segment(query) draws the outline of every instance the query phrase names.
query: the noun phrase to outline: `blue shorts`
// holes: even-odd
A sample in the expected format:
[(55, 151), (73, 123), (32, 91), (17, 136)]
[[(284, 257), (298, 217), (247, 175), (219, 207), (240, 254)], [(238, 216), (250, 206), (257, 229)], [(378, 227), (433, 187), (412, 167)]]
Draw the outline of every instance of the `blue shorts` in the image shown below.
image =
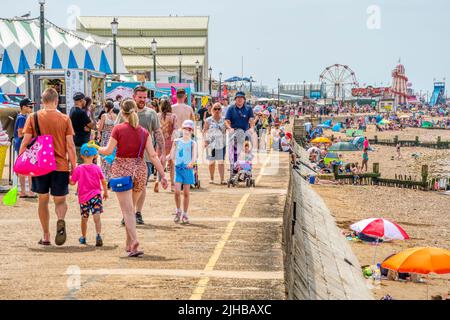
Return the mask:
[(177, 166), (175, 168), (175, 183), (178, 183), (186, 185), (191, 185), (195, 184), (195, 182), (194, 169), (188, 169), (187, 167)]

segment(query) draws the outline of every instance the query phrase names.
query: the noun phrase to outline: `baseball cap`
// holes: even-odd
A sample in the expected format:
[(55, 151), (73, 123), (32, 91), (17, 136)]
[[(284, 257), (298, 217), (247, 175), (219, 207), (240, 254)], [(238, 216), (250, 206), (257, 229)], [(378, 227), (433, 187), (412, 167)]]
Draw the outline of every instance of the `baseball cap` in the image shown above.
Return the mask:
[(80, 153), (81, 155), (89, 157), (94, 156), (98, 154), (98, 152), (96, 148), (89, 146), (86, 142), (81, 148)]
[(236, 93), (235, 99), (239, 97), (247, 98), (246, 97), (246, 96), (244, 92), (240, 91)]
[(32, 106), (36, 104), (32, 101), (32, 100), (28, 98), (25, 98), (21, 100), (20, 103), (20, 107), (27, 106)]
[(75, 101), (79, 101), (85, 99), (85, 95), (83, 93), (79, 92), (78, 92), (74, 94), (73, 99)]
[(183, 123), (182, 127), (183, 129), (186, 128), (193, 130), (194, 130), (194, 122), (191, 120), (185, 120)]

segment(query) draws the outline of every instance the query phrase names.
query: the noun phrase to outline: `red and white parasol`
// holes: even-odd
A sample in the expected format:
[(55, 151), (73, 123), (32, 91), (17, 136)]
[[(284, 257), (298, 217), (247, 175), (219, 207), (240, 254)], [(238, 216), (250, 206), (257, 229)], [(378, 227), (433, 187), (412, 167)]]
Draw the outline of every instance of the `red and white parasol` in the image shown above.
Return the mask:
[(397, 224), (388, 220), (380, 218), (372, 218), (363, 220), (351, 225), (351, 229), (358, 233), (362, 233), (367, 236), (374, 237), (379, 239), (394, 240), (408, 240), (409, 238), (408, 234)]

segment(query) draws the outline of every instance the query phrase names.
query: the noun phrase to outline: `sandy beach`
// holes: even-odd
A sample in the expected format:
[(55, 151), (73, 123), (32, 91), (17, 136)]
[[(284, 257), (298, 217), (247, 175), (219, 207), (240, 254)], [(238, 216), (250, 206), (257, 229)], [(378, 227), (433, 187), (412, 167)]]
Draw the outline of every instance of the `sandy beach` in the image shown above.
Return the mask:
[[(436, 192), (428, 192), (405, 189), (373, 186), (327, 186), (314, 186), (314, 188), (323, 198), (336, 220), (338, 225), (345, 233), (350, 232), (350, 225), (362, 219), (378, 217), (382, 217), (400, 224), (410, 236), (410, 240), (381, 244), (377, 249), (376, 262), (380, 262), (390, 255), (412, 247), (425, 246), (439, 247), (448, 249), (450, 241), (450, 222), (448, 218), (450, 197)], [(439, 150), (411, 147), (402, 149), (403, 160), (390, 160), (396, 153), (395, 148), (375, 145), (375, 151), (369, 153), (369, 172), (374, 161), (380, 163), (380, 170), (383, 177), (393, 177), (397, 174), (412, 176), (420, 180), (421, 166), (426, 163), (430, 167), (429, 171), (432, 176), (445, 174), (450, 175), (450, 150)], [(423, 283), (402, 282), (394, 281), (382, 281), (380, 286), (375, 286), (372, 291), (377, 300), (388, 293), (396, 299), (418, 299), (422, 300), (427, 298), (427, 285)], [(450, 130), (429, 130), (409, 128), (403, 131), (376, 133), (370, 130), (366, 135), (371, 138), (375, 135), (383, 139), (391, 139), (397, 134), (399, 138), (412, 139), (417, 135), (424, 141), (434, 141), (439, 134), (443, 140), (450, 140)], [(429, 275), (428, 297), (435, 295), (444, 295), (449, 293), (449, 276)], [(373, 245), (357, 242), (350, 243), (361, 265), (373, 264), (375, 249)], [(345, 161), (350, 162), (357, 161), (361, 164), (362, 152), (342, 152)], [(411, 155), (415, 153), (421, 155), (417, 160)], [(325, 135), (331, 135), (330, 131)]]

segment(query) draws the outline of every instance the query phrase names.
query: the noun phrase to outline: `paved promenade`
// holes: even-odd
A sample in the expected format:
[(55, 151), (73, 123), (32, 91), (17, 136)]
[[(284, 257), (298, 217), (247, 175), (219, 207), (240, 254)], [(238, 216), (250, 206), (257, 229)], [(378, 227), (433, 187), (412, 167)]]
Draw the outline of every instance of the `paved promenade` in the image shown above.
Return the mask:
[[(177, 225), (173, 222), (174, 201), (173, 194), (165, 191), (155, 195), (149, 185), (148, 198), (143, 215), (146, 225), (138, 227), (138, 235), (146, 255), (137, 259), (126, 258), (124, 251), (124, 229), (120, 225), (121, 215), (114, 195), (106, 202), (103, 217), (104, 248), (96, 248), (93, 221), (89, 223), (88, 246), (79, 245), (80, 219), (77, 201), (72, 188), (69, 200), (69, 211), (67, 217), (68, 239), (64, 246), (39, 247), (37, 243), (41, 236), (37, 212), (37, 202), (20, 200), (14, 208), (0, 207), (0, 299), (220, 299), (285, 299), (285, 291), (283, 275), (282, 232), (282, 219), (289, 177), (288, 155), (275, 152), (268, 155), (260, 155), (254, 170), (258, 187), (250, 189), (243, 187), (228, 189), (227, 186), (209, 185), (206, 164), (200, 167), (202, 190), (192, 191), (191, 224), (187, 226)], [(52, 213), (51, 220), (52, 238), (56, 227), (56, 217)], [(273, 165), (279, 167), (278, 171), (273, 171)]]

